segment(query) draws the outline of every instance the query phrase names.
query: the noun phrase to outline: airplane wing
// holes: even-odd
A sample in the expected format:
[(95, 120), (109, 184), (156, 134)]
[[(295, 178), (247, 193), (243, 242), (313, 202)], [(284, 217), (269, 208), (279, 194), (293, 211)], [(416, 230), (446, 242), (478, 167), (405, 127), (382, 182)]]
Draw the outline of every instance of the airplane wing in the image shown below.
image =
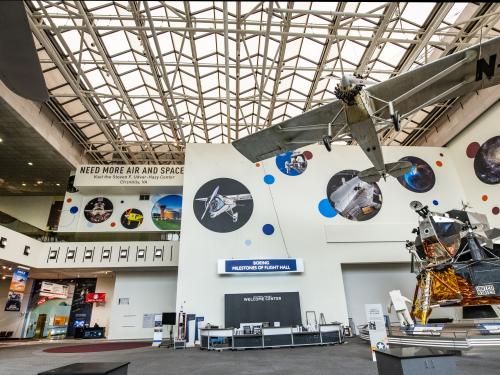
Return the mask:
[(281, 153), (299, 148), (320, 141), (324, 136), (328, 134), (328, 124), (338, 115), (337, 119), (332, 125), (332, 135), (335, 135), (341, 131), (345, 124), (345, 115), (342, 109), (342, 101), (336, 100), (331, 103), (322, 106), (248, 136), (238, 140), (232, 143), (235, 148), (246, 157), (253, 162), (260, 161)]
[[(373, 97), (387, 101), (393, 101), (394, 108), (398, 111), (402, 117), (424, 107), (485, 88), (499, 84), (500, 80), (499, 64), (500, 56), (500, 36), (490, 40), (455, 53), (380, 83), (371, 86), (366, 89)], [(374, 100), (375, 109), (379, 110), (378, 117), (389, 118), (387, 107), (383, 102)]]
[(226, 198), (231, 199), (235, 201), (244, 200), (251, 200), (253, 199), (251, 195), (252, 194), (240, 194), (236, 195), (225, 195)]

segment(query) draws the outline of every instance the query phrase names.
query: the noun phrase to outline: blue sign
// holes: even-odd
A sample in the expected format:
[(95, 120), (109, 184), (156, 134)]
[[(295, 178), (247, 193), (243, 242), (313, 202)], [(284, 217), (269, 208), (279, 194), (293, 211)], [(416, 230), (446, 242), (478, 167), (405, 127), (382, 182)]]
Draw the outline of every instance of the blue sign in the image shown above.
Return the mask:
[(219, 260), (218, 269), (218, 274), (231, 273), (284, 273), (303, 272), (303, 263), (301, 259), (284, 258), (286, 259), (233, 259)]

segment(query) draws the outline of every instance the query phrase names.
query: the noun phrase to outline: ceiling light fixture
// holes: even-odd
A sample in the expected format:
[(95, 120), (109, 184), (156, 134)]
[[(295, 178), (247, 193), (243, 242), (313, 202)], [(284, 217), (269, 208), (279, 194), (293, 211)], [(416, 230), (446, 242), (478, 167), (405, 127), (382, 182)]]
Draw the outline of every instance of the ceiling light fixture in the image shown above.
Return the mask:
[(30, 166), (33, 166), (33, 163), (31, 162), (26, 163)]
[(26, 186), (26, 183), (22, 183), (22, 186)]
[(3, 141), (3, 140), (4, 139), (0, 138), (0, 143), (4, 142)]
[(41, 185), (39, 184), (43, 184), (43, 181), (39, 180), (38, 179), (37, 184)]
[(60, 186), (60, 183), (56, 183), (56, 186)]

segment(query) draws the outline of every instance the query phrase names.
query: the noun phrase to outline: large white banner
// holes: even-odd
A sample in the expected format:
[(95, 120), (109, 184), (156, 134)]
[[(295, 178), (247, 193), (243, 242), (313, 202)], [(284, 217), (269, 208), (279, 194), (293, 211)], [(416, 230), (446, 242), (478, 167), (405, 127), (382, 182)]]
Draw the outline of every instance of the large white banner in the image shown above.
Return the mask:
[(128, 187), (169, 186), (183, 186), (184, 165), (80, 165), (75, 174), (74, 186), (77, 188), (94, 187), (111, 187), (115, 186)]
[(68, 294), (69, 286), (45, 281), (43, 281), (41, 287), (39, 295), (41, 296), (45, 296), (55, 298), (60, 298), (64, 299), (68, 298)]

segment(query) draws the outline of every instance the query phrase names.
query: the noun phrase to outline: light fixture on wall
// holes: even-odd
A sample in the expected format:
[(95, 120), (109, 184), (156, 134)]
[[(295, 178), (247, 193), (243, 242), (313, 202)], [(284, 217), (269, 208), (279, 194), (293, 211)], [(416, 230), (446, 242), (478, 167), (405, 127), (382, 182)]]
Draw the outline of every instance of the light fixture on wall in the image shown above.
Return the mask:
[(109, 249), (103, 249), (102, 252), (102, 259), (110, 259), (111, 257), (111, 250)]
[(163, 256), (163, 250), (162, 248), (158, 248), (156, 249), (155, 249), (154, 253), (154, 257), (157, 258), (162, 258)]
[(49, 253), (49, 259), (52, 260), (57, 259), (58, 254), (58, 250), (50, 250)]
[(120, 257), (121, 259), (125, 259), (128, 258), (128, 249), (120, 249)]
[(0, 248), (5, 248), (6, 246), (6, 244), (7, 238), (3, 237), (0, 237)]
[(137, 254), (137, 258), (140, 259), (144, 259), (146, 255), (146, 250), (144, 249), (138, 249)]
[(93, 255), (93, 250), (91, 249), (85, 249), (84, 255), (84, 259), (92, 259)]
[(30, 255), (31, 251), (30, 246), (25, 246), (23, 253), (23, 255), (28, 256)]
[(75, 259), (76, 254), (76, 250), (74, 249), (68, 249), (67, 255), (67, 259)]

